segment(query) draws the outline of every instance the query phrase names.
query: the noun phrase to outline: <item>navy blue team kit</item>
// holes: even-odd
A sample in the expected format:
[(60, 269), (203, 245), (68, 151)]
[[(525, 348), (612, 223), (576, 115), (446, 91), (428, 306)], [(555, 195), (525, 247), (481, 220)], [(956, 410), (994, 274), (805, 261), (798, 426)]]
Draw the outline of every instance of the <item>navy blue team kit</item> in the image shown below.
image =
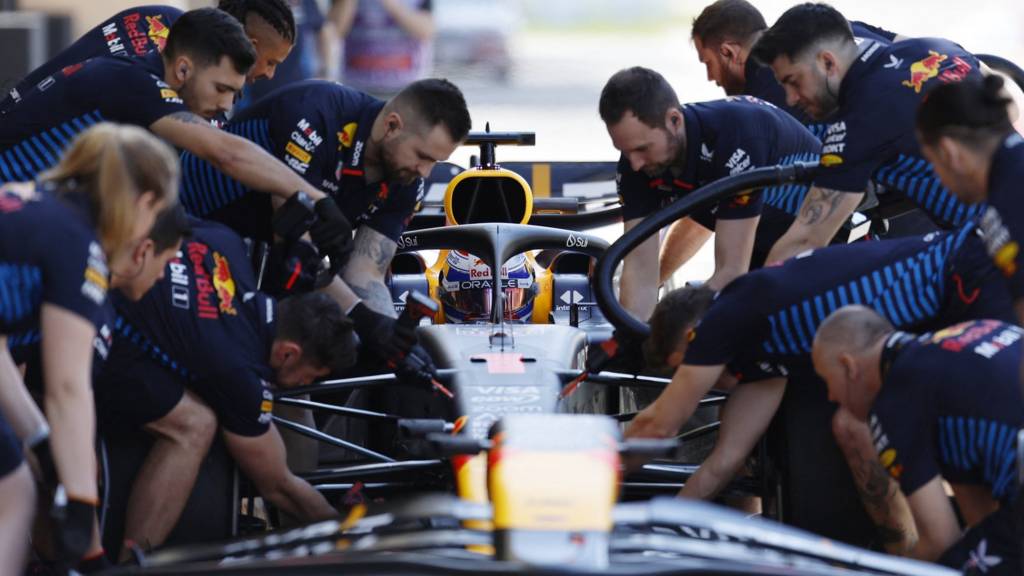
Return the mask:
[[(966, 206), (955, 199), (921, 157), (910, 113), (932, 84), (978, 77), (978, 60), (954, 43), (932, 38), (891, 43), (892, 33), (856, 23), (863, 49), (840, 89), (840, 110), (815, 133), (783, 111), (757, 98), (742, 97), (684, 106), (688, 145), (683, 172), (649, 177), (620, 162), (619, 181), (625, 220), (639, 218), (709, 182), (759, 166), (821, 160), (816, 186), (848, 192), (862, 192), (872, 183), (907, 196), (949, 232), (885, 242), (831, 247), (740, 277), (721, 292), (693, 335), (685, 358), (689, 365), (727, 365), (747, 382), (778, 374), (808, 374), (810, 345), (818, 324), (839, 306), (855, 303), (870, 305), (902, 329), (930, 330), (955, 321), (984, 318), (1013, 321), (1011, 300), (1021, 295), (1020, 215), (1013, 187), (1021, 182), (1022, 138), (1011, 135), (996, 157), (989, 206)], [(41, 304), (56, 304), (98, 325), (107, 360), (95, 382), (98, 411), (138, 426), (162, 417), (190, 387), (215, 409), (222, 424), (233, 433), (252, 436), (264, 433), (270, 422), (272, 370), (266, 365), (275, 327), (273, 300), (255, 290), (255, 276), (241, 240), (224, 225), (200, 222), (161, 282), (137, 304), (113, 297), (113, 307), (105, 305), (108, 273), (86, 209), (46, 191), (31, 200), (0, 193), (0, 333), (21, 336), (20, 344), (37, 344)], [(1000, 500), (1013, 494), (1007, 433), (1023, 424), (1019, 388), (995, 383), (983, 390), (967, 390), (961, 383), (988, 369), (1007, 375), (1020, 356), (1020, 330), (989, 319), (913, 339), (895, 339), (885, 354), (887, 395), (876, 407), (873, 423), (885, 431), (894, 455), (888, 469), (910, 491), (937, 474), (986, 484)], [(178, 11), (157, 5), (120, 12), (17, 86), (0, 105), (0, 182), (28, 181), (53, 164), (74, 136), (99, 121), (114, 121), (147, 127), (160, 118), (186, 109), (179, 95), (167, 86), (159, 52)], [(334, 83), (309, 81), (279, 89), (235, 116), (225, 129), (258, 144), (317, 187), (334, 196), (348, 219), (397, 240), (423, 194), (423, 185), (366, 181), (366, 139), (383, 102)], [(222, 222), (246, 236), (270, 238), (270, 201), (186, 152), (182, 158), (181, 201), (192, 214)], [(695, 215), (695, 220), (712, 230), (717, 219), (763, 218), (757, 249), (766, 253), (798, 211), (808, 187), (791, 184), (740, 196)], [(747, 93), (782, 106), (786, 103), (769, 69), (747, 62)], [(0, 478), (21, 463), (20, 445), (0, 416)], [(939, 392), (924, 405), (906, 410), (908, 394), (917, 403), (925, 395), (916, 383), (932, 372)], [(961, 421), (971, 430), (965, 445)]]

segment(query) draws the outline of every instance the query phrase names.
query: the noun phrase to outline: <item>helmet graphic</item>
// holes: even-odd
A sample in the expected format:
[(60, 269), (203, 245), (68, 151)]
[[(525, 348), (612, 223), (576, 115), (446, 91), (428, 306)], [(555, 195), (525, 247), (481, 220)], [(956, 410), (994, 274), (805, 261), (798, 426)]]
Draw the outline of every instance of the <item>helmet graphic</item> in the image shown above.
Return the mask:
[[(466, 252), (451, 250), (440, 273), (438, 290), (446, 321), (455, 323), (489, 322), (491, 313), (492, 277), (491, 269), (481, 260)], [(504, 289), (505, 319), (509, 321), (528, 321), (532, 313), (535, 294), (534, 275), (529, 262), (524, 254), (518, 254), (507, 261), (501, 271), (501, 282)]]

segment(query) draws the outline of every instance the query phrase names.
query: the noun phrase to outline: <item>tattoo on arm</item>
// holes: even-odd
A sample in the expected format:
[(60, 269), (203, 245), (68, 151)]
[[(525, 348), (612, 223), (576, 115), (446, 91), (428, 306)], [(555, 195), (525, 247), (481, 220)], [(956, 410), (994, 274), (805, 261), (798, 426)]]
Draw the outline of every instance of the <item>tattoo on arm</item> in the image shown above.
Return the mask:
[(391, 261), (397, 249), (397, 244), (393, 241), (380, 235), (375, 234), (376, 238), (371, 238), (369, 234), (357, 234), (354, 243), (354, 253), (368, 258), (373, 264), (382, 277), (387, 271)]
[(883, 543), (890, 544), (902, 542), (907, 536), (900, 518), (894, 513), (900, 508), (896, 501), (900, 494), (896, 483), (889, 475), (884, 467), (874, 458), (860, 460), (853, 468), (855, 483), (870, 517), (874, 520)]
[(210, 122), (193, 113), (188, 111), (179, 111), (168, 115), (169, 118), (187, 124), (191, 124), (210, 125)]
[(836, 210), (842, 197), (843, 192), (835, 190), (812, 188), (801, 209), (799, 218), (806, 224), (814, 224), (822, 220), (828, 219)]
[(397, 316), (390, 292), (383, 281), (397, 248), (397, 243), (371, 229), (359, 228), (354, 239), (353, 259), (369, 263), (369, 267), (364, 264), (353, 268), (351, 260), (344, 276), (345, 281), (357, 296), (364, 301), (365, 305), (374, 311), (394, 317)]

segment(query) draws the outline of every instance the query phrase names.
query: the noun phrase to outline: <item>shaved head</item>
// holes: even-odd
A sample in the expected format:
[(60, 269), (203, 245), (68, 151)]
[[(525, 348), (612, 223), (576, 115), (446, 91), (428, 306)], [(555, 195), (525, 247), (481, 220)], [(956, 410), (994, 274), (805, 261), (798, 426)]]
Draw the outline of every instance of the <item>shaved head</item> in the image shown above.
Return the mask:
[(812, 358), (815, 370), (827, 382), (829, 399), (840, 404), (861, 420), (866, 420), (872, 402), (881, 384), (878, 357), (880, 350), (879, 343), (895, 329), (888, 320), (869, 307), (854, 305), (841, 308), (826, 319), (820, 326), (815, 336), (812, 352)]

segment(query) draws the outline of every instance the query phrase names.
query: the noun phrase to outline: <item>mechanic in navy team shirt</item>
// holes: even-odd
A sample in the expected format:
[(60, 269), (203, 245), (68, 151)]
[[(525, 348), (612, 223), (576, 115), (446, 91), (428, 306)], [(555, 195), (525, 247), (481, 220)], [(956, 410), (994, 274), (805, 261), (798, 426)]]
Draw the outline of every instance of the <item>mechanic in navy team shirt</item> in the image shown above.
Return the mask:
[[(386, 102), (331, 81), (306, 81), (282, 88), (249, 107), (225, 127), (225, 131), (249, 139), (287, 165), (310, 184), (327, 191), (356, 229), (353, 255), (329, 289), (353, 320), (361, 339), (378, 355), (394, 349), (394, 306), (384, 280), (399, 239), (424, 192), (424, 180), (436, 162), (446, 159), (466, 136), (472, 123), (460, 89), (444, 79), (427, 79), (414, 82)], [(254, 194), (246, 182), (227, 178), (206, 162), (187, 152), (182, 159), (182, 202), (192, 214), (226, 223), (244, 236), (270, 241), (272, 234), (271, 200), (266, 195)]]
[[(1022, 519), (1019, 512), (1018, 433), (1024, 426), (1024, 402), (1017, 381), (1022, 358), (1022, 328), (994, 320), (975, 320), (919, 335), (899, 331), (873, 309), (851, 305), (837, 311), (823, 322), (815, 337), (813, 355), (815, 367), (828, 385), (829, 397), (858, 420), (869, 424), (875, 445), (862, 465), (870, 466), (878, 477), (889, 477), (898, 482), (919, 533), (913, 555), (919, 559), (938, 562), (968, 573), (1019, 575), (1021, 570)], [(956, 513), (943, 486), (944, 480), (951, 485), (968, 530), (962, 535)], [(998, 502), (998, 508), (992, 512), (992, 501)]]
[[(51, 445), (56, 477), (41, 478), (47, 486), (59, 480), (69, 499), (60, 537), (66, 559), (74, 563), (88, 551), (97, 551), (99, 539), (93, 534), (94, 512), (98, 497), (93, 443), (94, 427), (90, 374), (93, 344), (108, 288), (108, 260), (129, 249), (148, 233), (158, 212), (176, 199), (177, 158), (169, 147), (139, 128), (101, 124), (81, 134), (55, 168), (41, 175), (39, 184), (7, 184), (0, 192), (0, 411), (7, 423), (0, 425), (0, 472), (4, 505), (0, 517), (0, 563), (5, 573), (19, 573), (29, 531), (22, 515), (27, 511), (31, 516), (32, 490), (23, 483), (27, 473), (22, 466), (21, 443), (43, 452)], [(8, 352), (6, 336), (34, 331), (39, 331), (44, 381), (44, 418), (28, 394)]]
[[(622, 153), (618, 167), (617, 181), (626, 231), (632, 229), (641, 219), (692, 190), (719, 179), (759, 167), (798, 162), (816, 162), (821, 145), (805, 127), (779, 108), (749, 96), (681, 106), (674, 90), (662, 76), (653, 70), (636, 67), (617, 72), (606, 84), (601, 95), (599, 109), (615, 147)], [(658, 286), (698, 250), (715, 230), (715, 270), (707, 284), (718, 290), (752, 266), (759, 267), (773, 244), (788, 228), (807, 188), (801, 185), (774, 187), (737, 196), (674, 223), (659, 260), (659, 238), (654, 236), (626, 257), (621, 285), (623, 305), (638, 317), (647, 318), (656, 303)]]
[(966, 82), (938, 87), (931, 92), (917, 112), (917, 129), (923, 152), (932, 164), (946, 186), (964, 202), (969, 204), (988, 203), (979, 223), (986, 233), (990, 255), (1009, 283), (1019, 321), (1024, 325), (1024, 255), (1019, 248), (1024, 241), (1024, 201), (1019, 190), (1024, 179), (1024, 138), (1013, 129), (1007, 111), (1008, 100), (1002, 90), (1003, 79), (990, 75), (981, 82)]
[(827, 120), (819, 171), (793, 226), (772, 250), (769, 260), (779, 260), (827, 243), (860, 202), (871, 183), (892, 192), (901, 194), (918, 206), (940, 227), (952, 229), (981, 212), (981, 207), (965, 205), (944, 187), (924, 157), (914, 136), (914, 114), (928, 90), (936, 86), (981, 77), (978, 59), (954, 43), (940, 39), (908, 39), (886, 46), (875, 43), (862, 52), (855, 41), (850, 25), (838, 11), (828, 5), (807, 3), (788, 9), (771, 28), (762, 34), (750, 53), (752, 57), (770, 66), (787, 93), (787, 103), (797, 107), (815, 121)]
[(321, 494), (288, 470), (283, 442), (272, 422), (273, 386), (300, 386), (354, 364), (355, 342), (351, 325), (336, 302), (318, 291), (276, 302), (269, 296), (256, 290), (256, 278), (242, 238), (222, 224), (193, 219), (193, 234), (168, 266), (166, 276), (136, 304), (113, 295), (117, 313), (113, 350), (96, 385), (97, 409), (101, 427), (113, 431), (141, 427), (158, 437), (158, 445), (170, 449), (172, 435), (184, 434), (195, 453), (151, 451), (134, 484), (127, 513), (125, 538), (146, 546), (159, 546), (178, 521), (219, 422), (228, 452), (264, 498), (289, 515), (307, 523), (337, 515)]
[[(751, 95), (771, 103), (785, 110), (805, 124), (814, 123), (799, 108), (788, 105), (784, 89), (775, 78), (771, 68), (750, 57), (751, 48), (768, 27), (760, 11), (746, 0), (718, 0), (705, 8), (693, 21), (691, 35), (701, 63), (706, 67), (708, 80), (713, 81), (729, 95)], [(907, 39), (892, 32), (857, 21), (850, 21), (851, 28), (858, 44), (866, 47), (872, 44), (866, 41), (888, 44)]]
[[(854, 427), (853, 437), (846, 435), (848, 421), (834, 421), (821, 381), (814, 375), (810, 354), (816, 328), (832, 311), (846, 304), (857, 303), (873, 306), (899, 327), (932, 327), (972, 318), (1013, 318), (1009, 292), (985, 252), (984, 242), (973, 223), (954, 231), (876, 242), (837, 245), (808, 252), (778, 265), (755, 270), (733, 281), (714, 298), (686, 294), (698, 289), (688, 287), (655, 312), (651, 324), (674, 328), (655, 332), (654, 350), (678, 352), (673, 360), (682, 359), (669, 385), (652, 405), (638, 414), (625, 434), (631, 437), (670, 437), (686, 422), (709, 389), (743, 383), (734, 390), (723, 410), (720, 436), (713, 451), (695, 475), (684, 485), (682, 496), (710, 499), (727, 485), (764, 432), (778, 408), (787, 383), (813, 393), (820, 387), (820, 404), (806, 404), (798, 417), (822, 436), (808, 439), (802, 449), (813, 451), (821, 478), (828, 486), (851, 486), (848, 469), (829, 432), (831, 426), (841, 433), (835, 439), (844, 452), (871, 443), (866, 429)], [(892, 526), (886, 509), (867, 509), (876, 524), (893, 529), (883, 533), (901, 535), (884, 543), (892, 552), (905, 550), (904, 527)], [(846, 539), (855, 522), (837, 522), (830, 515), (805, 528)], [(846, 511), (852, 517), (864, 517), (860, 504), (850, 504)], [(803, 506), (809, 506), (811, 495), (801, 495)]]
[(229, 110), (255, 60), (255, 51), (241, 26), (231, 15), (211, 7), (183, 13), (173, 24), (163, 53), (153, 51), (144, 56), (98, 58), (66, 68), (24, 96), (15, 113), (7, 115), (0, 124), (0, 181), (26, 180), (55, 163), (68, 140), (86, 127), (104, 119), (145, 127), (168, 142), (202, 157), (244, 183), (284, 199), (302, 195), (316, 220), (308, 230), (321, 251), (343, 261), (351, 245), (351, 228), (334, 201), (250, 141), (212, 127), (208, 121)]
[[(0, 113), (6, 112), (33, 88), (45, 79), (67, 67), (101, 56), (142, 56), (154, 50), (162, 52), (166, 44), (171, 26), (183, 12), (175, 7), (163, 5), (145, 5), (121, 11), (87, 32), (75, 42), (19, 81), (0, 102)], [(218, 8), (232, 15), (242, 24), (257, 53), (256, 61), (247, 75), (248, 82), (273, 78), (278, 65), (286, 59), (295, 41), (295, 24), (290, 10), (283, 0), (220, 0)]]

